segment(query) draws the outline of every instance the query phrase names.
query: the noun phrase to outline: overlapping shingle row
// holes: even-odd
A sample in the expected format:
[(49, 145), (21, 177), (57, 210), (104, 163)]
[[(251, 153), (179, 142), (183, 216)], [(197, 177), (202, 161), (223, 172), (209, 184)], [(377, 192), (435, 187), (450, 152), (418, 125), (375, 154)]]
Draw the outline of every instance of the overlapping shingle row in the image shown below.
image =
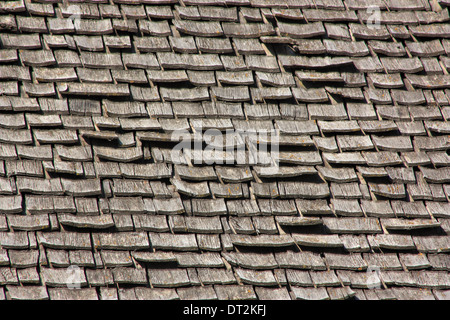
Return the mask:
[[(450, 279), (450, 173), (449, 169), (450, 129), (450, 39), (448, 1), (402, 0), (135, 0), (45, 1), (0, 1), (0, 299), (417, 299), (449, 299)], [(190, 145), (179, 151), (180, 142)]]

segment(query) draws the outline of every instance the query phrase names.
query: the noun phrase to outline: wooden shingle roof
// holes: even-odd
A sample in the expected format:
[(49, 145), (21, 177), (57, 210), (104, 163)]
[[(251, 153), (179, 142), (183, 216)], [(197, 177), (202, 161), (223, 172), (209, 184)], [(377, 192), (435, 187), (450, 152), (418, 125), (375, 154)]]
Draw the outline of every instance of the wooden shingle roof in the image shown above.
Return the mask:
[[(448, 299), (450, 284), (450, 72), (450, 2), (418, 0), (109, 0), (9, 0), (0, 2), (0, 299), (284, 299)], [(369, 13), (379, 8), (378, 21)]]

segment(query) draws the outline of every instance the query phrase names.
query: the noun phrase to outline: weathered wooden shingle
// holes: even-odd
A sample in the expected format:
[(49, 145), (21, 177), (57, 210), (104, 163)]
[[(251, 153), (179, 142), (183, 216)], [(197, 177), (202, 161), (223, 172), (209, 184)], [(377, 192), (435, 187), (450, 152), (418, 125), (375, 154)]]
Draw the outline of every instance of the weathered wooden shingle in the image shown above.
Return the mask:
[(64, 249), (68, 250), (73, 249), (91, 249), (91, 242), (90, 235), (85, 233), (78, 233), (74, 232), (60, 233), (39, 232), (37, 235), (39, 242), (46, 247), (54, 249)]
[(260, 247), (283, 247), (290, 246), (295, 242), (290, 236), (286, 235), (261, 235), (255, 236), (239, 235), (235, 235), (230, 235), (232, 243), (239, 246)]
[(281, 35), (290, 37), (295, 38), (307, 38), (319, 36), (326, 34), (323, 24), (320, 22), (314, 22), (314, 23), (303, 25), (294, 24), (290, 23), (279, 23), (278, 26), (280, 30)]
[(293, 287), (291, 295), (292, 295), (293, 299), (300, 300), (329, 300), (330, 298), (325, 288), (309, 288), (297, 287)]
[(381, 234), (374, 236), (369, 236), (368, 239), (370, 246), (374, 249), (384, 249), (405, 250), (414, 250), (415, 246), (411, 236), (407, 235), (389, 234)]
[(444, 236), (435, 236), (423, 237), (417, 236), (412, 238), (419, 252), (430, 253), (444, 253), (450, 251), (450, 245), (448, 237)]
[(367, 269), (367, 264), (362, 258), (360, 254), (356, 254), (346, 255), (331, 253), (324, 253), (327, 263), (331, 269), (346, 270), (350, 270), (361, 271)]
[(45, 286), (37, 286), (29, 287), (13, 286), (12, 285), (7, 287), (9, 297), (13, 300), (48, 300), (49, 296)]
[(388, 219), (382, 219), (381, 222), (387, 229), (398, 230), (410, 230), (428, 228), (433, 228), (441, 226), (438, 221), (430, 219), (396, 219), (390, 218)]
[(280, 196), (283, 198), (295, 198), (314, 199), (318, 199), (327, 197), (330, 193), (329, 188), (327, 184), (319, 183), (307, 183), (285, 182), (280, 182), (278, 186), (280, 191)]
[(72, 285), (83, 287), (87, 285), (86, 278), (82, 270), (78, 272), (76, 279), (71, 279), (70, 274), (71, 274), (71, 270), (67, 268), (44, 268), (42, 274), (43, 280), (47, 286), (54, 287), (66, 287)]
[(245, 253), (230, 252), (228, 253), (222, 253), (222, 255), (227, 262), (234, 266), (237, 266), (242, 268), (253, 269), (275, 269), (278, 265), (274, 258), (273, 254), (267, 254)]
[(188, 275), (186, 269), (147, 269), (147, 273), (151, 284), (155, 287), (174, 287), (185, 286), (190, 284), (190, 280)]
[(35, 33), (33, 34), (2, 34), (0, 37), (3, 47), (9, 49), (9, 48), (14, 49), (41, 49), (41, 43), (39, 34)]
[(256, 23), (252, 24), (248, 24), (230, 23), (224, 22), (222, 24), (223, 34), (228, 37), (247, 38), (254, 38), (271, 35), (275, 33), (273, 26), (266, 24)]
[(326, 248), (343, 247), (343, 243), (337, 235), (306, 235), (294, 234), (293, 237), (295, 241), (299, 246), (303, 247), (324, 247)]
[(176, 300), (180, 299), (180, 298), (175, 290), (176, 289), (160, 288), (135, 287), (130, 289), (122, 289), (118, 290), (118, 295), (121, 300)]
[(58, 88), (62, 93), (67, 94), (77, 95), (100, 96), (111, 96), (116, 97), (125, 96), (129, 96), (130, 92), (128, 84), (116, 84), (96, 83), (92, 84), (72, 83), (66, 83), (58, 85)]
[(223, 285), (219, 285), (214, 287), (219, 300), (254, 300), (257, 298), (252, 285), (229, 285), (225, 286)]
[(204, 285), (215, 284), (233, 284), (238, 283), (232, 271), (230, 270), (215, 268), (199, 268), (197, 270), (198, 276), (200, 280)]
[(124, 250), (149, 249), (150, 243), (147, 234), (143, 232), (122, 232), (113, 234), (109, 233), (97, 233), (93, 238), (93, 243), (96, 248), (101, 249)]
[(158, 249), (166, 250), (187, 251), (193, 251), (197, 250), (197, 243), (195, 237), (196, 236), (192, 234), (186, 235), (174, 235), (166, 233), (150, 233), (149, 235), (151, 244), (153, 248)]
[(372, 218), (332, 218), (324, 217), (323, 220), (324, 225), (333, 233), (353, 233), (358, 234), (365, 233), (369, 234), (374, 233), (382, 233), (381, 227), (378, 219)]

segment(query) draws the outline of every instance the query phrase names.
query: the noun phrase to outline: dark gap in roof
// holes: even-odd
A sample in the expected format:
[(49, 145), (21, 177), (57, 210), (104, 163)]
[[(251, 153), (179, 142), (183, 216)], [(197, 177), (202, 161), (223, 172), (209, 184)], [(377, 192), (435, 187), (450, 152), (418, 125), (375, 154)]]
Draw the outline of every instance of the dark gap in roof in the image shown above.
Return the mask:
[(436, 226), (436, 227), (420, 229), (402, 230), (396, 230), (390, 229), (389, 232), (391, 234), (410, 235), (413, 236), (445, 236), (446, 234), (445, 230), (440, 226)]
[(276, 55), (291, 55), (295, 56), (299, 54), (289, 45), (284, 43), (271, 43), (272, 47)]
[[(204, 199), (213, 199), (211, 194), (205, 197), (196, 197), (191, 195), (187, 195), (183, 193), (178, 191), (181, 201), (186, 201)], [(187, 183), (200, 183), (205, 181), (187, 181), (183, 179), (181, 179)], [(189, 234), (189, 232), (176, 232), (176, 234)], [(167, 185), (171, 185), (170, 181), (167, 181)], [(229, 199), (232, 200), (237, 200), (235, 199)], [(157, 181), (161, 181), (163, 180), (159, 180)], [(219, 199), (219, 197), (216, 198)]]
[[(434, 165), (432, 164), (434, 163), (428, 163), (430, 164), (420, 165), (420, 167), (422, 167), (432, 169), (436, 169)], [(420, 172), (420, 169), (416, 168), (414, 169), (414, 173), (419, 172)], [(442, 167), (444, 166), (440, 166), (437, 168)]]
[[(392, 199), (391, 197), (385, 197), (378, 194), (377, 193), (376, 197), (378, 201), (391, 200), (403, 200), (403, 201), (407, 199), (407, 198), (406, 194), (404, 197)], [(390, 182), (387, 184), (392, 184), (392, 182)]]
[(348, 164), (331, 163), (330, 163), (331, 168), (338, 169), (344, 168), (348, 168)]
[(336, 137), (337, 135), (354, 136), (363, 136), (365, 135), (361, 132), (363, 131), (348, 131), (344, 132), (323, 132), (324, 137)]
[[(163, 88), (180, 89), (190, 89), (197, 88), (199, 87), (194, 85), (189, 81), (183, 81), (165, 82), (161, 82), (155, 81), (158, 85), (159, 88)], [(170, 71), (172, 69), (167, 69), (167, 71)], [(148, 87), (146, 86), (145, 86), (143, 87)]]
[[(301, 182), (312, 183), (324, 183), (324, 182), (320, 177), (318, 174), (310, 174), (306, 175), (302, 175), (295, 177), (283, 177), (282, 181), (285, 182), (296, 182), (303, 183)], [(263, 178), (259, 178), (264, 182), (273, 182), (278, 180), (279, 179)]]
[[(78, 175), (67, 173), (62, 172), (58, 171), (58, 172), (47, 171), (48, 175), (49, 173), (49, 178), (53, 179), (54, 178), (68, 179), (77, 180), (83, 180), (87, 179), (86, 176), (82, 175)], [(95, 198), (97, 198), (97, 196), (92, 196)], [(70, 162), (72, 161), (68, 161), (66, 162)], [(24, 193), (23, 191), (20, 193)], [(87, 196), (82, 196), (85, 197)]]
[(293, 251), (298, 252), (298, 248), (294, 245), (289, 246), (277, 247), (271, 247), (247, 246), (243, 246), (235, 245), (236, 248), (238, 248), (239, 252), (246, 253), (258, 253), (262, 254), (267, 253), (271, 253), (284, 252), (289, 250)]
[(155, 180), (158, 181), (162, 183), (165, 183), (167, 185), (171, 185), (170, 180), (169, 178), (163, 178)]
[[(178, 143), (179, 142), (163, 141), (142, 141), (142, 145), (143, 147), (162, 148), (171, 148), (177, 145)], [(151, 130), (151, 132), (163, 133), (165, 132), (161, 130), (155, 131), (155, 130)], [(146, 130), (141, 130), (144, 131), (148, 131)]]
[[(413, 75), (427, 76), (427, 75), (429, 76), (430, 74), (426, 72), (425, 68), (424, 70), (417, 72), (413, 73)], [(402, 75), (402, 79), (405, 84), (405, 80), (408, 79), (406, 75), (407, 75), (406, 73)], [(425, 89), (421, 89), (423, 90), (427, 90), (426, 87)]]
[(118, 54), (126, 53), (124, 54), (131, 53), (136, 53), (135, 49), (134, 51), (134, 46), (130, 47), (132, 48), (113, 48), (109, 47), (109, 48), (110, 53), (120, 53)]
[[(19, 113), (17, 111), (11, 110), (6, 110), (0, 109), (2, 116), (4, 115), (19, 116), (23, 114), (23, 112)], [(9, 100), (8, 97), (10, 96), (0, 96), (0, 98), (6, 98), (4, 99)], [(41, 111), (37, 112), (32, 112), (35, 114), (45, 114)], [(56, 127), (51, 127), (54, 128)]]
[(377, 132), (375, 132), (365, 133), (368, 134), (376, 136), (382, 136), (386, 137), (393, 136), (391, 137), (397, 136), (401, 136), (400, 131), (398, 130), (391, 130), (389, 131)]
[[(100, 296), (98, 297), (102, 296), (101, 292), (101, 288), (103, 287), (100, 286), (93, 286), (94, 290), (95, 289), (97, 296)], [(109, 285), (104, 286), (107, 288), (109, 288)], [(112, 285), (111, 287), (113, 287)]]
[(142, 288), (150, 288), (150, 285), (148, 280), (146, 285), (139, 283), (134, 283), (132, 279), (131, 281), (130, 279), (131, 283), (123, 283), (117, 284), (119, 288), (119, 290), (122, 289), (127, 289)]
[(412, 250), (396, 249), (387, 249), (383, 248), (378, 250), (373, 250), (377, 253), (390, 254), (388, 253), (405, 254), (416, 254), (420, 253), (416, 250)]
[[(295, 253), (300, 252), (299, 248), (297, 246), (291, 246), (293, 247), (285, 248), (287, 249), (283, 251), (285, 252), (291, 253)], [(278, 252), (277, 250), (276, 252)]]
[[(31, 127), (33, 129), (53, 130), (56, 129), (67, 129), (62, 122), (60, 125), (54, 126), (47, 126)], [(41, 115), (45, 114), (42, 112), (38, 112), (40, 113), (32, 113), (37, 115), (37, 114)], [(70, 117), (70, 116), (71, 115), (67, 116)], [(78, 116), (73, 116), (76, 117)], [(77, 142), (76, 144), (78, 144)]]
[(273, 18), (271, 18), (267, 17), (269, 21), (277, 22), (288, 23), (298, 25), (302, 25), (307, 24), (306, 20), (304, 18), (300, 19), (295, 19), (295, 20), (288, 18), (287, 18), (281, 16), (277, 16), (276, 19), (274, 15)]
[[(86, 233), (113, 233), (117, 232), (117, 229), (114, 227), (104, 228), (100, 229), (96, 228), (87, 228), (89, 227), (83, 228), (75, 227), (67, 225), (64, 225), (64, 230), (67, 232)], [(75, 216), (81, 216), (78, 214), (72, 214)]]
[[(385, 177), (364, 177), (364, 178), (367, 183), (382, 184), (392, 184), (392, 183), (391, 179), (387, 176), (383, 176)], [(378, 196), (377, 197), (378, 199)]]
[(282, 229), (287, 232), (285, 233), (300, 234), (330, 234), (329, 230), (323, 225), (309, 225), (307, 226), (282, 226)]
[(357, 103), (368, 104), (365, 99), (364, 97), (361, 101), (361, 99), (354, 99), (348, 98), (346, 97), (344, 101), (341, 96), (327, 92), (334, 98), (336, 97), (340, 97), (338, 98), (343, 100), (341, 101), (346, 104), (351, 103)]
[(266, 48), (267, 48), (272, 55), (276, 56), (276, 49), (273, 45), (273, 43), (265, 43)]
[[(157, 22), (166, 21), (168, 21), (170, 24), (171, 20), (170, 19), (163, 17), (151, 16), (149, 20)], [(173, 5), (172, 5), (167, 4), (163, 6), (170, 6), (172, 11), (175, 11), (176, 10)], [(144, 18), (144, 20), (149, 18), (147, 17), (148, 18)]]
[[(119, 139), (109, 141), (109, 140), (93, 138), (88, 137), (84, 137), (85, 141), (91, 146), (103, 146), (107, 147), (120, 148), (120, 146), (118, 140)], [(104, 130), (98, 131), (103, 133), (108, 132), (113, 132), (115, 131)]]
[[(129, 101), (131, 97), (122, 98), (124, 97), (104, 96), (100, 97), (87, 94), (80, 95), (76, 94), (72, 94), (64, 91), (63, 95), (63, 99), (67, 100), (69, 103), (69, 110), (70, 108), (70, 100), (84, 100), (89, 101), (91, 100), (96, 101), (100, 101), (100, 102), (104, 99), (112, 100), (117, 101)], [(95, 83), (85, 82), (81, 83), (83, 84), (90, 85), (94, 84)], [(77, 82), (68, 82), (69, 86), (72, 83), (79, 83)], [(44, 98), (53, 98), (51, 97), (41, 97)], [(72, 115), (74, 115), (73, 112)]]
[(305, 246), (301, 246), (300, 244), (299, 248), (300, 247), (302, 251), (306, 251), (315, 253), (319, 254), (328, 253), (344, 254), (348, 254), (348, 251), (345, 250), (344, 247), (334, 247), (336, 248), (330, 247), (321, 247)]
[[(271, 100), (273, 99), (264, 99), (264, 102), (262, 103), (273, 104), (277, 104), (281, 103), (286, 104), (292, 104), (297, 105), (297, 102), (294, 97), (287, 99), (280, 100), (278, 99)], [(252, 87), (257, 87), (255, 83)], [(267, 87), (261, 88), (263, 89), (269, 87), (268, 85)]]
[[(334, 71), (341, 72), (345, 72), (360, 73), (356, 68), (346, 67), (352, 69), (345, 69), (341, 66), (313, 66), (309, 67), (307, 66), (297, 67), (293, 66), (295, 67), (284, 66), (285, 70), (291, 72), (295, 75), (295, 71), (299, 70), (310, 71), (319, 72), (323, 72), (325, 73)], [(325, 57), (329, 57), (329, 55), (314, 55), (314, 58)], [(335, 86), (340, 82), (328, 82), (327, 85), (333, 84), (331, 85)], [(321, 82), (322, 86), (321, 85), (322, 89), (324, 86), (324, 82)], [(300, 55), (297, 53), (293, 54), (296, 55)]]
[[(331, 86), (338, 87), (337, 83), (335, 82), (316, 81), (312, 81), (304, 80), (303, 79), (302, 84), (304, 84), (305, 88), (310, 89), (322, 89), (326, 86)], [(295, 72), (294, 70), (293, 72)]]
[[(318, 149), (314, 146), (295, 146), (283, 145), (279, 145), (278, 147), (279, 151), (291, 152), (308, 151), (318, 151)], [(287, 166), (291, 165), (294, 166), (297, 164), (290, 164), (286, 163), (285, 165), (284, 163), (282, 164)]]
[[(317, 151), (317, 149), (315, 147), (311, 146), (312, 147), (301, 146), (297, 147), (293, 146), (287, 146), (281, 145), (277, 146), (273, 146), (269, 144), (266, 148), (265, 146), (263, 147), (267, 149), (261, 149), (261, 151), (273, 152), (272, 151), (272, 149), (274, 149), (273, 151), (275, 152), (279, 150), (280, 151), (287, 151), (285, 152), (292, 151), (292, 152), (299, 151)], [(261, 143), (259, 146), (261, 147)]]
[[(23, 67), (22, 66), (20, 59), (19, 58), (15, 61), (0, 61), (0, 65), (17, 66)], [(2, 48), (2, 47), (0, 43), (0, 48), (3, 50), (9, 50), (7, 49)], [(10, 50), (14, 50), (16, 49), (12, 49)], [(1, 80), (4, 81), (4, 79)]]
[[(347, 110), (346, 103), (348, 103), (347, 99), (343, 99), (341, 95), (331, 93), (327, 90), (326, 90), (328, 95), (331, 95), (336, 102), (340, 104), (343, 104), (346, 111), (348, 114)], [(332, 87), (336, 87), (336, 88), (340, 87), (334, 84), (330, 84), (326, 82), (322, 87), (326, 87), (327, 86)]]
[[(431, 131), (431, 136), (435, 137), (442, 136), (449, 136), (449, 133), (447, 132), (441, 132)], [(446, 149), (448, 150), (444, 150), (448, 153), (450, 149)], [(427, 121), (426, 119), (425, 121)], [(432, 119), (431, 121), (433, 121)]]
[(138, 264), (142, 267), (146, 268), (157, 269), (177, 268), (178, 267), (178, 263), (176, 261), (164, 262), (151, 262), (137, 261), (136, 259), (137, 264)]
[[(19, 31), (19, 29), (13, 29), (9, 28), (5, 25), (2, 25), (0, 31), (3, 34), (10, 34), (17, 35)], [(17, 16), (20, 15), (16, 13), (13, 15)], [(3, 13), (1, 14), (5, 15), (8, 13)], [(0, 44), (1, 45), (2, 45), (1, 41)]]
[[(139, 35), (137, 36), (142, 36), (142, 33), (141, 35), (138, 27), (138, 32), (133, 32), (130, 30), (127, 31), (119, 30), (116, 28), (114, 28), (114, 33), (110, 34), (112, 35), (119, 36), (128, 36), (132, 35), (134, 36)], [(128, 19), (131, 20), (135, 20), (133, 19)]]
[[(356, 73), (360, 73), (364, 74), (365, 73), (360, 71), (353, 65), (355, 64), (350, 64), (352, 65), (340, 66), (337, 67), (338, 71), (342, 73), (343, 72)], [(329, 56), (327, 53), (325, 56)]]

